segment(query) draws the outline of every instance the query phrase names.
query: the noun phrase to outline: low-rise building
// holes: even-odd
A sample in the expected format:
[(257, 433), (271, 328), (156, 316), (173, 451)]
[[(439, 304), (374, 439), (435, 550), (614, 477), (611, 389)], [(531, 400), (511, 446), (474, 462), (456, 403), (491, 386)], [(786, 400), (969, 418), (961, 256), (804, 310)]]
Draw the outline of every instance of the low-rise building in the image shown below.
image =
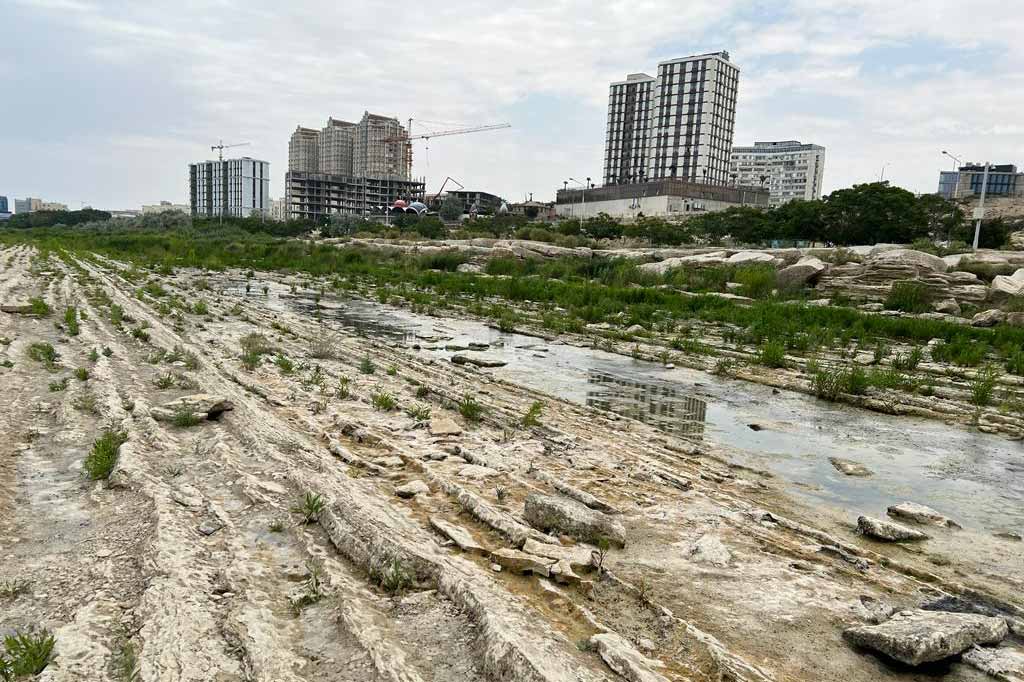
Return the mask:
[(511, 215), (524, 216), (531, 219), (546, 220), (550, 220), (554, 219), (556, 215), (554, 202), (541, 202), (529, 200), (524, 202), (514, 203), (509, 205), (509, 212)]
[(67, 211), (68, 209), (67, 205), (62, 203), (56, 202), (44, 202), (40, 202), (40, 206), (38, 210), (43, 211)]
[(825, 147), (813, 144), (804, 144), (795, 140), (757, 142), (751, 147), (733, 147), (730, 156), (730, 184), (741, 187), (763, 187), (768, 189), (772, 206), (778, 206), (793, 200), (813, 200), (821, 198), (825, 157)]
[(985, 164), (969, 163), (959, 167), (957, 171), (940, 171), (938, 194), (947, 199), (966, 199), (981, 195), (982, 184), (986, 184), (986, 197), (1024, 198), (1024, 173), (1020, 173), (1014, 164), (989, 165), (987, 185), (984, 180)]
[(389, 178), (355, 177), (344, 175), (290, 171), (285, 176), (285, 209), (289, 218), (319, 221), (333, 214), (370, 215), (380, 215), (397, 200), (401, 199), (409, 202), (424, 200), (424, 182)]
[(181, 204), (176, 204), (166, 201), (161, 201), (155, 205), (142, 205), (141, 212), (144, 215), (161, 213), (169, 211), (179, 211), (185, 213), (190, 213), (190, 206)]
[(26, 198), (24, 199), (15, 199), (14, 201), (16, 214), (21, 214), (33, 212), (41, 210), (42, 200), (35, 198)]
[(608, 185), (596, 188), (557, 190), (555, 212), (559, 218), (591, 218), (603, 213), (619, 219), (632, 220), (643, 217), (659, 217), (671, 219), (683, 219), (708, 212), (743, 206), (768, 207), (770, 202), (769, 190), (756, 187), (732, 187), (690, 182), (677, 179), (664, 179), (653, 181), (621, 185)]
[(269, 211), (269, 162), (244, 157), (236, 159), (213, 160), (189, 164), (190, 203), (192, 215), (209, 217), (224, 216), (244, 217), (264, 215)]
[(270, 219), (278, 222), (288, 221), (288, 216), (286, 204), (284, 197), (279, 199), (272, 199), (270, 209)]
[(501, 197), (487, 192), (468, 190), (455, 190), (446, 192), (444, 197), (440, 198), (440, 204), (449, 196), (457, 198), (463, 204), (463, 213), (468, 214), (494, 214), (499, 212), (505, 203)]

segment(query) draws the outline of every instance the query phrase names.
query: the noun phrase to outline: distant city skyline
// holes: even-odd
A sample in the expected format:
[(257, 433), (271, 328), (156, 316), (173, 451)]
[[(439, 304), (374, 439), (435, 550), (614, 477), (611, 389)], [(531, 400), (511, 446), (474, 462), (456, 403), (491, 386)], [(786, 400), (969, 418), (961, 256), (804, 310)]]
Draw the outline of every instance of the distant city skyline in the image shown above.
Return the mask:
[[(351, 116), (353, 105), (387, 116), (414, 117), (413, 133), (465, 124), (512, 123), (512, 129), (415, 142), (413, 176), (426, 176), (429, 194), (450, 174), (469, 189), (492, 192), (518, 201), (531, 192), (536, 200), (549, 200), (568, 177), (602, 179), (609, 83), (665, 60), (724, 49), (742, 70), (737, 96), (734, 145), (757, 140), (805, 140), (829, 149), (823, 191), (884, 178), (918, 193), (935, 192), (937, 172), (954, 168), (943, 149), (966, 161), (1024, 164), (1024, 76), (1016, 67), (1024, 56), (1024, 15), (995, 0), (890, 3), (879, 0), (780, 0), (767, 6), (747, 0), (698, 0), (684, 5), (658, 0), (635, 6), (575, 3), (453, 4), (421, 21), (395, 22), (381, 41), (379, 13), (371, 6), (310, 2), (285, 5), (257, 0), (239, 6), (213, 3), (204, 8), (161, 0), (143, 4), (92, 0), (15, 0), (4, 7), (8, 30), (0, 47), (0, 77), (7, 105), (0, 109), (0, 193), (10, 198), (41, 197), (76, 208), (129, 209), (163, 200), (188, 204), (187, 163), (212, 156), (209, 146), (218, 142), (249, 142), (243, 153), (271, 163), (270, 196), (283, 197), (289, 137), (298, 125), (320, 125), (327, 115)], [(412, 15), (416, 6), (399, 0), (393, 16)], [(337, 25), (346, 25), (346, 40), (338, 41)]]

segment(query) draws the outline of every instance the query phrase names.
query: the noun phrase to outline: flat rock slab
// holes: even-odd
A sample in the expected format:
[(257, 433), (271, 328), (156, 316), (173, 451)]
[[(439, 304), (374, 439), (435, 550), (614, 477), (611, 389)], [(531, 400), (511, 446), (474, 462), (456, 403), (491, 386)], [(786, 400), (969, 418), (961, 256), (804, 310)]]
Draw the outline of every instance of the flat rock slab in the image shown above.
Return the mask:
[(405, 499), (409, 499), (421, 494), (426, 494), (430, 492), (429, 486), (423, 481), (417, 479), (395, 488), (395, 494), (399, 497)]
[(845, 475), (856, 477), (865, 477), (872, 476), (873, 472), (861, 463), (852, 460), (836, 457), (830, 457), (829, 460), (834, 468)]
[(961, 528), (959, 524), (937, 511), (926, 506), (911, 502), (905, 502), (888, 507), (887, 512), (892, 517), (921, 524), (927, 524), (953, 528)]
[(488, 550), (476, 541), (468, 531), (460, 526), (451, 523), (439, 517), (434, 516), (429, 519), (432, 527), (450, 540), (464, 552), (486, 555), (488, 554)]
[(468, 464), (461, 467), (458, 472), (459, 476), (473, 480), (480, 480), (500, 474), (497, 470), (484, 466)]
[(962, 661), (999, 680), (1024, 680), (1024, 653), (1007, 648), (984, 648), (975, 646), (963, 654)]
[(462, 428), (450, 417), (435, 417), (430, 420), (429, 430), (431, 435), (436, 436), (453, 436), (462, 434)]
[(625, 530), (621, 523), (614, 518), (589, 508), (578, 502), (569, 499), (535, 494), (530, 494), (525, 501), (524, 518), (531, 525), (541, 531), (567, 535), (581, 541), (597, 545), (602, 540), (607, 540), (610, 544), (625, 547)]
[(505, 366), (508, 362), (492, 358), (472, 356), (454, 355), (451, 359), (451, 363), (459, 365), (472, 365), (484, 368), (492, 368)]
[(727, 567), (732, 560), (732, 555), (718, 537), (710, 533), (706, 533), (688, 547), (688, 558), (693, 562), (706, 564), (718, 567)]
[(568, 547), (543, 543), (528, 537), (522, 548), (525, 552), (557, 561), (565, 561), (575, 570), (590, 570), (593, 566), (591, 550), (584, 547)]
[(233, 403), (228, 399), (218, 396), (207, 394), (194, 394), (181, 397), (163, 404), (159, 407), (155, 407), (150, 410), (150, 416), (157, 421), (172, 421), (178, 413), (188, 412), (201, 419), (218, 419), (223, 413), (234, 409)]
[(631, 682), (668, 682), (667, 678), (654, 670), (664, 665), (659, 661), (648, 658), (635, 649), (630, 643), (621, 636), (615, 633), (608, 632), (593, 635), (589, 641), (594, 646), (604, 662), (615, 672)]
[(928, 539), (928, 535), (920, 531), (898, 524), (861, 515), (858, 519), (858, 529), (866, 536), (879, 540), (888, 542), (911, 541), (918, 541)]
[(493, 562), (515, 573), (529, 573), (549, 577), (551, 567), (555, 562), (550, 559), (530, 554), (519, 550), (508, 548), (503, 548), (490, 553)]
[(844, 631), (843, 636), (852, 644), (879, 652), (908, 665), (915, 666), (944, 659), (962, 653), (976, 644), (996, 644), (1008, 635), (1008, 628), (1005, 620), (981, 615), (917, 610), (906, 610), (898, 613), (885, 623), (852, 627)]

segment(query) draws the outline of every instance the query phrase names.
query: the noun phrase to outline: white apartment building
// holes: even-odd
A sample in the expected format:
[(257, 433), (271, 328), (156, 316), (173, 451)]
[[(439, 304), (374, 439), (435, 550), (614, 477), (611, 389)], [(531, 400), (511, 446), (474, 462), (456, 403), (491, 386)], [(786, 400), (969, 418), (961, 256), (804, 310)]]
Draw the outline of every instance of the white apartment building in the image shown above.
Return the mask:
[(657, 77), (641, 73), (628, 75), (626, 80), (610, 84), (603, 180), (604, 185), (625, 184), (664, 179), (675, 179), (700, 184), (727, 185), (729, 177), (729, 156), (733, 137), (739, 69), (729, 61), (729, 52), (722, 51), (663, 61), (658, 64)]
[(821, 197), (825, 156), (825, 147), (812, 144), (803, 144), (796, 140), (756, 142), (753, 147), (734, 147), (730, 157), (730, 181), (737, 186), (768, 188), (771, 205), (778, 206), (794, 199), (813, 200)]
[(153, 205), (142, 205), (141, 210), (141, 214), (144, 215), (162, 213), (172, 211), (179, 211), (185, 213), (190, 213), (190, 206), (186, 205), (178, 204), (166, 201), (161, 201), (157, 204)]
[(235, 159), (215, 160), (189, 164), (191, 215), (214, 217), (220, 215), (242, 217), (268, 214), (270, 206), (269, 185), (269, 162), (244, 157)]

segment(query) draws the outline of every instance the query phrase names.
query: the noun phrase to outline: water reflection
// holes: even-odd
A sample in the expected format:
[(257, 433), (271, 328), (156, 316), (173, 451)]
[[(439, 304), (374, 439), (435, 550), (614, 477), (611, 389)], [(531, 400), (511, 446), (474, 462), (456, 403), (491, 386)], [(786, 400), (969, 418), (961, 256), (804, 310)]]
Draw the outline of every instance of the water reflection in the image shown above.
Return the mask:
[(682, 393), (677, 386), (667, 383), (628, 379), (597, 370), (589, 370), (587, 376), (588, 389), (586, 399), (586, 405), (636, 419), (671, 434), (703, 439), (707, 407), (706, 401)]

